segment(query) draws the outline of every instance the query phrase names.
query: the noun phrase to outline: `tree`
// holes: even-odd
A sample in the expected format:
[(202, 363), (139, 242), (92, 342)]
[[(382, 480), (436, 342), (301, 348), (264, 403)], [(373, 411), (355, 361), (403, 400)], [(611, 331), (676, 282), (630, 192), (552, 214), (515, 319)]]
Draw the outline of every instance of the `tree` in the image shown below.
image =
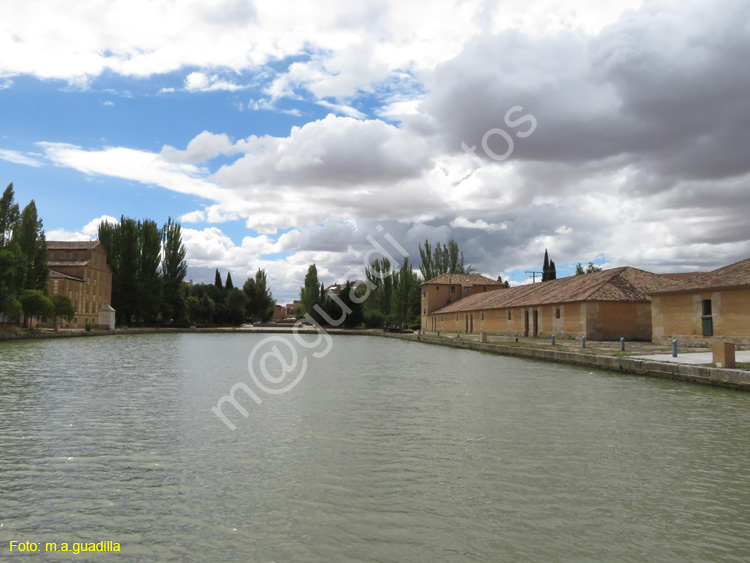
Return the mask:
[(22, 310), (22, 305), (18, 300), (8, 297), (0, 301), (0, 318), (3, 325), (7, 320), (14, 323), (19, 321)]
[(181, 225), (169, 218), (162, 231), (163, 235), (164, 254), (162, 262), (162, 273), (164, 280), (164, 296), (162, 304), (162, 310), (163, 318), (169, 322), (183, 322), (186, 310), (183, 283), (187, 270), (187, 264), (185, 260), (186, 251), (181, 239)]
[(555, 280), (556, 278), (556, 269), (555, 262), (551, 260), (550, 262), (549, 273), (548, 281)]
[[(350, 281), (347, 280), (345, 285), (337, 296), (339, 300), (346, 308), (341, 311), (336, 311), (337, 315), (331, 315), (332, 318), (337, 319), (341, 317), (342, 313), (346, 313), (343, 320), (342, 325), (347, 328), (355, 328), (361, 324), (364, 319), (362, 303), (358, 300), (355, 301), (355, 293)], [(335, 307), (338, 304), (332, 301)], [(336, 308), (342, 308), (340, 305)]]
[(225, 290), (229, 291), (230, 290), (234, 288), (230, 272), (227, 273), (227, 274), (225, 286)]
[(228, 320), (231, 325), (241, 325), (245, 321), (247, 297), (244, 291), (236, 288), (232, 288), (227, 291), (226, 302)]
[(62, 294), (54, 294), (50, 299), (54, 308), (54, 322), (55, 330), (57, 330), (57, 319), (60, 318), (67, 320), (69, 322), (75, 315), (75, 309), (69, 296)]
[(13, 229), (12, 241), (17, 244), (21, 254), (21, 267), (17, 271), (17, 277), (16, 284), (18, 289), (35, 289), (46, 293), (49, 274), (46, 240), (41, 219), (38, 218), (35, 202), (32, 201), (24, 208), (17, 223), (17, 228)]
[(315, 305), (322, 305), (321, 295), (316, 265), (312, 264), (308, 269), (303, 286), (300, 291), (300, 297), (301, 305), (298, 311), (298, 315), (310, 314), (316, 321), (320, 321), (320, 316), (314, 309)]
[(13, 183), (9, 183), (0, 200), (0, 247), (6, 247), (10, 242), (12, 236), (12, 232), (19, 218), (19, 208), (14, 199), (14, 192)]
[(246, 318), (251, 322), (266, 322), (273, 317), (274, 307), (275, 303), (268, 285), (266, 272), (259, 268), (256, 273), (255, 278), (248, 278), (243, 287), (243, 291), (247, 298), (245, 307), (246, 311)]
[(156, 322), (161, 306), (163, 281), (159, 271), (161, 259), (161, 250), (162, 234), (155, 221), (146, 219), (138, 224), (139, 232), (140, 261), (137, 279), (138, 289), (138, 319), (149, 324)]
[(576, 270), (575, 275), (580, 275), (598, 272), (602, 271), (602, 268), (593, 264), (593, 262), (589, 262), (586, 268), (583, 267), (580, 262), (576, 266)]
[(431, 247), (429, 241), (425, 239), (425, 246), (419, 245), (420, 257), (422, 262), (420, 266), (420, 271), (424, 280), (429, 280), (440, 275), (448, 273), (470, 273), (474, 270), (470, 265), (465, 267), (463, 252), (461, 252), (456, 241), (452, 239), (444, 246), (439, 242), (430, 253)]
[(408, 260), (407, 256), (395, 279), (395, 289), (392, 322), (399, 325), (404, 325), (418, 322), (420, 305), (419, 280)]
[(215, 272), (215, 280), (214, 284), (217, 288), (222, 289), (223, 287), (220, 274), (218, 268), (217, 268)]
[(186, 302), (186, 306), (189, 319), (191, 324), (197, 324), (201, 323), (201, 304), (199, 298), (191, 295), (187, 297)]
[(53, 302), (41, 290), (27, 289), (22, 291), (18, 300), (21, 304), (24, 315), (24, 323), (28, 326), (29, 322), (32, 317), (46, 318), (54, 316), (55, 312), (55, 308)]

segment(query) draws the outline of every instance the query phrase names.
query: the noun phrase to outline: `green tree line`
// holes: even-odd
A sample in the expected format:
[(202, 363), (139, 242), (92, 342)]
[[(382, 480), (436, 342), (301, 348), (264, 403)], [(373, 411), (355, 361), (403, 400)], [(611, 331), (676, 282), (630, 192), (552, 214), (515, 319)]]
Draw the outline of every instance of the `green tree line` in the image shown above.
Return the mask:
[(214, 284), (197, 284), (187, 287), (187, 309), (190, 322), (195, 325), (240, 325), (246, 322), (266, 322), (273, 317), (275, 303), (269, 287), (266, 272), (258, 268), (254, 278), (248, 278), (241, 289), (235, 288), (229, 271), (223, 284), (218, 268), (216, 270)]

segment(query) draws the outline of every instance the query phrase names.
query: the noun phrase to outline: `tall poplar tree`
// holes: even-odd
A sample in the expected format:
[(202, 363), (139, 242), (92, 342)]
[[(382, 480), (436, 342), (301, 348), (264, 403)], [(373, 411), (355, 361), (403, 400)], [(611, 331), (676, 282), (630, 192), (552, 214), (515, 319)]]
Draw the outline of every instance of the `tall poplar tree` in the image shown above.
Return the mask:
[(163, 233), (164, 254), (162, 264), (162, 273), (164, 280), (163, 319), (168, 322), (182, 323), (186, 314), (186, 308), (183, 283), (187, 270), (187, 264), (185, 260), (186, 251), (181, 239), (181, 225), (170, 218), (164, 226)]

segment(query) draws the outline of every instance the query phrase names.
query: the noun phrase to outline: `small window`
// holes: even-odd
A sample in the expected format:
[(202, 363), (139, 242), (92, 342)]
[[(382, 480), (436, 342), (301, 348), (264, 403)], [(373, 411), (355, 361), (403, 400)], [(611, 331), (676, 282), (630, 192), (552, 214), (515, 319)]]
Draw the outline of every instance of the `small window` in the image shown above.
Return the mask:
[(486, 292), (487, 291), (487, 287), (485, 286), (483, 286), (483, 292)]
[(511, 311), (508, 311), (507, 316), (507, 320), (512, 320), (512, 316)]
[(456, 314), (456, 319), (454, 320), (458, 321), (459, 320), (459, 316), (460, 315)]
[(561, 317), (561, 310), (560, 308), (556, 308), (556, 319), (560, 319)]
[(423, 297), (426, 297), (427, 295), (425, 290), (423, 293)]
[(706, 299), (708, 300), (702, 300), (702, 316), (712, 316), (712, 303), (710, 299)]
[(423, 309), (423, 314), (426, 314), (426, 309), (427, 308)]
[(440, 286), (438, 286), (437, 285), (436, 290), (439, 290), (440, 288)]
[(483, 311), (481, 314), (481, 320), (483, 321), (485, 320), (485, 316)]
[(455, 286), (451, 285), (450, 287), (450, 291), (453, 292), (455, 291)]
[(466, 294), (470, 293), (471, 289), (472, 288), (467, 287), (466, 289), (465, 287), (465, 292)]

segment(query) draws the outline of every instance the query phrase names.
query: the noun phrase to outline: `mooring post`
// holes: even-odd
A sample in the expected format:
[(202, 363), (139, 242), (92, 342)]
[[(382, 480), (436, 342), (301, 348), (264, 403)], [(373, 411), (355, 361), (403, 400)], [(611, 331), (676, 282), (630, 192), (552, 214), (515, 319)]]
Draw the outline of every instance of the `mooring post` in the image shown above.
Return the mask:
[(551, 337), (551, 343), (554, 347), (555, 343), (555, 337), (554, 333)]
[(621, 351), (625, 351), (625, 339), (626, 338), (622, 337), (620, 339), (620, 347)]
[(677, 349), (678, 341), (677, 339), (673, 339), (672, 342), (672, 357), (676, 357), (678, 356)]
[(582, 339), (582, 348), (586, 348), (586, 336), (583, 336)]

